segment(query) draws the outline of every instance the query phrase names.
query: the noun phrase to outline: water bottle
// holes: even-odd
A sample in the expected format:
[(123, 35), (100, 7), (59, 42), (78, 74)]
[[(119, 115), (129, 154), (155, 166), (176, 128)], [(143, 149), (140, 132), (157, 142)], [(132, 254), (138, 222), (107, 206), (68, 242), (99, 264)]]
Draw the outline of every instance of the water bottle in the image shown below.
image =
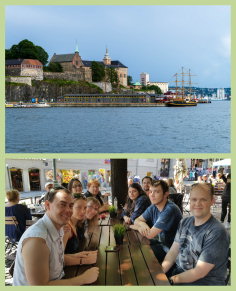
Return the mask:
[(114, 208), (115, 206), (117, 210), (118, 202), (116, 196), (114, 199)]

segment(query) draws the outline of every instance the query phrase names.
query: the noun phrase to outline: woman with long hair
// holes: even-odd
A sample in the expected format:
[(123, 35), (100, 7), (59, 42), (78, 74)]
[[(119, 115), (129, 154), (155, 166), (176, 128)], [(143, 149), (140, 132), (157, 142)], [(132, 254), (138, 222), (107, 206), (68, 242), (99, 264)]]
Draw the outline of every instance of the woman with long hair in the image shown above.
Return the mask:
[(133, 183), (129, 186), (128, 191), (128, 195), (127, 200), (122, 213), (122, 216), (126, 224), (133, 224), (135, 219), (141, 215), (150, 205), (151, 204), (150, 200), (143, 190), (140, 184), (136, 183)]
[(68, 224), (64, 227), (64, 236), (63, 240), (65, 248), (65, 254), (71, 254), (76, 253), (82, 250), (85, 242), (85, 224), (87, 203), (87, 199), (83, 195), (75, 193), (74, 198), (73, 213)]
[(77, 178), (72, 178), (68, 184), (67, 188), (68, 188), (69, 191), (73, 194), (73, 193), (77, 193), (82, 194), (83, 187), (81, 181)]

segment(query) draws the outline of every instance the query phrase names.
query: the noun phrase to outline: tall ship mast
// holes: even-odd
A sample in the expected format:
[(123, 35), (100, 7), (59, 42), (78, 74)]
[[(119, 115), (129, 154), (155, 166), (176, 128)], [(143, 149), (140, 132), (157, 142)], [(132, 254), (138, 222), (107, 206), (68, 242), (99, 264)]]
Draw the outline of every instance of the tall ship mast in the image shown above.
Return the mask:
[[(197, 104), (198, 103), (194, 100), (192, 100), (192, 85), (190, 69), (187, 75), (184, 71), (184, 69), (182, 66), (181, 73), (177, 73), (173, 76), (175, 76), (176, 89), (175, 87), (175, 98), (174, 98), (170, 101), (166, 103), (168, 107), (169, 106), (181, 107), (184, 106), (196, 106)], [(189, 79), (187, 83), (189, 84), (189, 96), (186, 95), (186, 89), (185, 84), (186, 82), (184, 76), (188, 75)], [(181, 75), (181, 80), (178, 80), (178, 75)], [(178, 83), (181, 83), (181, 87), (179, 87)]]

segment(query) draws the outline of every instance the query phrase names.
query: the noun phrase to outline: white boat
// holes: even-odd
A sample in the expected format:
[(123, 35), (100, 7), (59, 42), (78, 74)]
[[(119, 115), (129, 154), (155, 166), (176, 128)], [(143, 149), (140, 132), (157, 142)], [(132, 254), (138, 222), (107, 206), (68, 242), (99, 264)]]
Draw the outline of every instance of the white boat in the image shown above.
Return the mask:
[(6, 103), (5, 106), (7, 108), (40, 108), (51, 107), (48, 103), (44, 102), (34, 103), (26, 103), (21, 102), (17, 103)]

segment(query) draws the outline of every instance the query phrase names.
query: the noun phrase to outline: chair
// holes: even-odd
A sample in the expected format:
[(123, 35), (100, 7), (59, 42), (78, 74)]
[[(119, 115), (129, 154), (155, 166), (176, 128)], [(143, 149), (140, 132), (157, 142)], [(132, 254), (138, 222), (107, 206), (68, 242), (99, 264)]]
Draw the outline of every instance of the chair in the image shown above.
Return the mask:
[[(5, 223), (6, 229), (9, 225), (9, 227), (14, 226), (16, 232), (17, 232), (18, 224), (18, 222), (15, 216), (6, 216), (5, 219)], [(6, 241), (5, 252), (7, 248), (8, 250), (9, 245), (12, 244), (16, 244), (16, 240), (13, 239), (7, 235), (6, 236), (5, 243)]]
[(33, 220), (26, 220), (26, 229), (27, 229), (31, 226), (37, 221)]
[[(5, 249), (6, 259), (12, 261), (14, 261), (18, 244), (18, 242), (14, 239), (6, 235), (5, 238)], [(18, 224), (18, 222), (15, 216), (6, 216), (5, 219), (5, 226), (13, 226), (15, 227), (15, 231), (17, 232)]]

